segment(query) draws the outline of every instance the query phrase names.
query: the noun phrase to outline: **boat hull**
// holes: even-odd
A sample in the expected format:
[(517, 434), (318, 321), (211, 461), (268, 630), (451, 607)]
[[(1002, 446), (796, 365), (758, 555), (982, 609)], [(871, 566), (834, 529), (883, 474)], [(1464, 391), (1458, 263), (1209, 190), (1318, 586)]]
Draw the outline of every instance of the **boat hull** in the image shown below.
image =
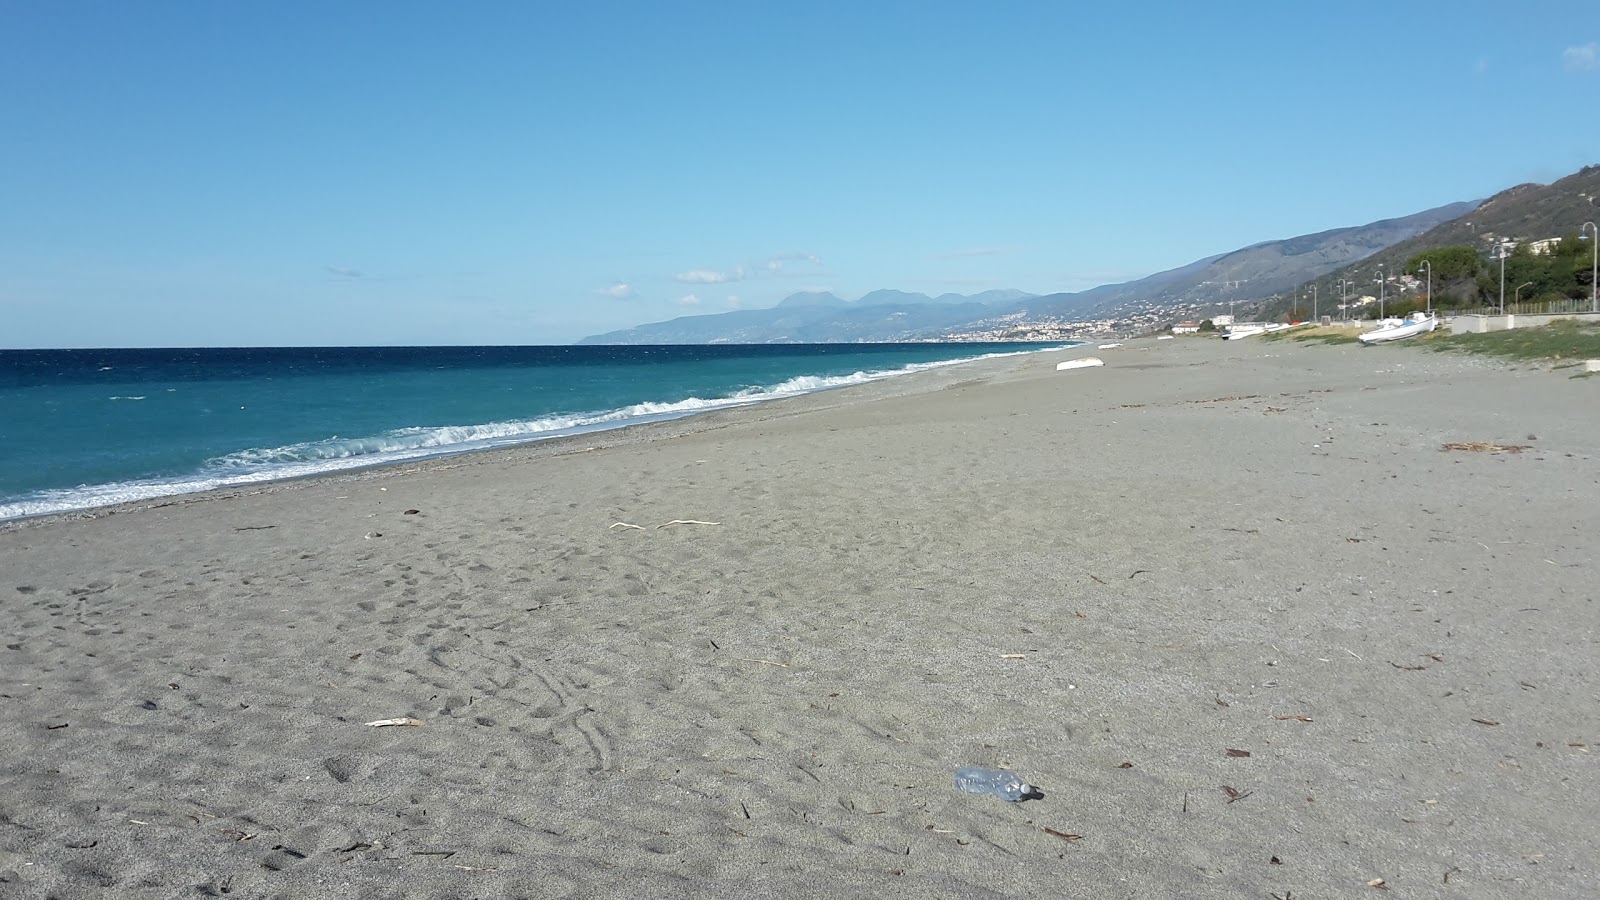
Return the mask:
[(1437, 323), (1436, 317), (1429, 317), (1419, 321), (1408, 321), (1401, 325), (1382, 328), (1359, 335), (1358, 340), (1365, 345), (1370, 345), (1395, 341), (1434, 331)]

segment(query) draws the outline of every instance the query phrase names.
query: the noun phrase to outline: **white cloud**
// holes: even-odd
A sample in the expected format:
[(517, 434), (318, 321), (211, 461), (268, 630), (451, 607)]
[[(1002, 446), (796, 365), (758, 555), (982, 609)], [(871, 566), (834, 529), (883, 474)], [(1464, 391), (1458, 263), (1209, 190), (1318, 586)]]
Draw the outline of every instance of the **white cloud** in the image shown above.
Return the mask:
[(1565, 70), (1572, 73), (1592, 71), (1600, 69), (1600, 46), (1595, 42), (1591, 42), (1586, 45), (1566, 48), (1563, 52), (1563, 62)]
[(731, 309), (738, 309), (742, 308), (742, 302), (737, 295), (729, 295), (727, 299), (727, 306)]
[(743, 276), (743, 268), (737, 268), (730, 272), (702, 269), (691, 270), (674, 275), (675, 280), (683, 283), (710, 284), (723, 283), (741, 280)]
[(634, 294), (632, 287), (628, 284), (619, 282), (608, 288), (598, 290), (596, 293), (616, 299), (621, 300), (631, 298)]
[(766, 260), (762, 267), (769, 273), (775, 274), (782, 271), (788, 262), (806, 262), (813, 266), (822, 266), (822, 261), (818, 255), (800, 252), (790, 252), (775, 255)]
[(679, 299), (677, 302), (682, 305), (698, 305), (701, 301), (696, 295), (691, 293)]

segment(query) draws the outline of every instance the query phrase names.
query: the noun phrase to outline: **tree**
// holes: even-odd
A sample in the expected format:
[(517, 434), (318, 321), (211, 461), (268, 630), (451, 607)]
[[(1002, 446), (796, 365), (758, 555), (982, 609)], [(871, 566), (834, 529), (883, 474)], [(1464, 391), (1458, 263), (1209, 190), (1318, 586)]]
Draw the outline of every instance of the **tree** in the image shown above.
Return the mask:
[(1213, 320), (1208, 318), (1201, 322), (1199, 326), (1199, 332), (1216, 332), (1216, 327)]
[(1407, 262), (1407, 270), (1420, 275), (1423, 271), (1422, 261), (1428, 261), (1435, 283), (1441, 283), (1474, 278), (1481, 272), (1482, 260), (1477, 250), (1469, 246), (1445, 246), (1429, 249), (1414, 255)]

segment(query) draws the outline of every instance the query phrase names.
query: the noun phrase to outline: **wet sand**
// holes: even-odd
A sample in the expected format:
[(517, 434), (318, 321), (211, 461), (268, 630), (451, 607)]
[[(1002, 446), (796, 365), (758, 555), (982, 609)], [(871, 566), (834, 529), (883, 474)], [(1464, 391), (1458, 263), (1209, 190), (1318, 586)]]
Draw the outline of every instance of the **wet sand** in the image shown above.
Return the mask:
[[(1585, 897), (1600, 883), (1596, 534), (1600, 534), (1600, 425), (1594, 380), (1405, 347), (1327, 347), (1193, 338), (994, 360), (744, 409), (509, 450), (0, 526), (0, 897), (883, 897), (1382, 897), (1475, 897)], [(954, 791), (951, 774), (965, 764), (1013, 767), (1045, 795), (1019, 805)], [(1056, 373), (1061, 358), (1093, 353), (1105, 367)], [(1449, 442), (1526, 446), (1519, 452), (1446, 451)], [(402, 716), (425, 724), (369, 727)]]

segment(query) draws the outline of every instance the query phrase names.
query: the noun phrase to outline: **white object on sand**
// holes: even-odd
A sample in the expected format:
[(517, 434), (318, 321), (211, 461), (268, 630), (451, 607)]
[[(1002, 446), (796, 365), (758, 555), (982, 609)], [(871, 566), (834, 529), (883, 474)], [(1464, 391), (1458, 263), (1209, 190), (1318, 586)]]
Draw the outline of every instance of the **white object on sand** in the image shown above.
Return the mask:
[(1175, 336), (1171, 335), (1162, 335), (1157, 337), (1157, 340), (1170, 340), (1175, 339)]
[(1434, 331), (1437, 323), (1437, 318), (1422, 312), (1415, 312), (1404, 320), (1396, 319), (1384, 319), (1376, 330), (1359, 335), (1358, 340), (1365, 345), (1392, 341)]
[(1119, 342), (1112, 342), (1114, 343), (1109, 343), (1098, 345), (1097, 349), (1102, 349), (1100, 350), (1117, 348), (1123, 345)]
[(1056, 369), (1058, 371), (1070, 369), (1104, 366), (1103, 361), (1096, 357), (1085, 357), (1067, 361), (1057, 364)]

